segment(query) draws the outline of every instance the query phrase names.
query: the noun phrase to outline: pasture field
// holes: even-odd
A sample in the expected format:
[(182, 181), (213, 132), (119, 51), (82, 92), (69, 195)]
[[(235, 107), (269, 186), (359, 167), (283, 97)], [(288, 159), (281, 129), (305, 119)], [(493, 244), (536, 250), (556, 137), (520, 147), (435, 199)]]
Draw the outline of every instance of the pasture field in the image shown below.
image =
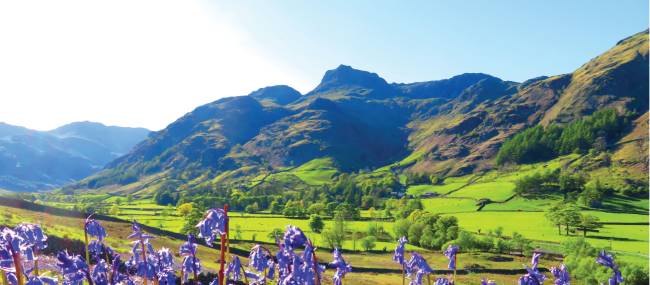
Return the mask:
[[(399, 284), (401, 280), (401, 274), (397, 273), (400, 267), (392, 261), (392, 250), (396, 244), (387, 242), (388, 247), (385, 251), (367, 252), (344, 252), (345, 259), (363, 272), (353, 272), (347, 275), (346, 284)], [(23, 222), (36, 223), (41, 224), (47, 234), (72, 239), (83, 240), (83, 219), (79, 218), (61, 216), (17, 208), (1, 206), (2, 214), (0, 220), (2, 224), (11, 226)], [(522, 263), (529, 263), (528, 259), (523, 257), (507, 256), (502, 260), (496, 261), (491, 254), (473, 253), (461, 253), (458, 257), (458, 265), (460, 269), (470, 265), (479, 265), (484, 268), (491, 269), (520, 269)], [(127, 259), (130, 251), (130, 241), (125, 238), (131, 231), (130, 223), (118, 222), (100, 221), (109, 234), (106, 240), (107, 244), (115, 249)], [(458, 284), (478, 284), (481, 278), (489, 278), (503, 284), (514, 284), (518, 275), (474, 274), (457, 275)], [(198, 257), (207, 271), (215, 272), (219, 265), (214, 261), (218, 254), (217, 250), (201, 245), (198, 250)], [(407, 251), (416, 250), (424, 255), (434, 269), (446, 269), (447, 259), (439, 252), (434, 252), (411, 246), (407, 246)], [(176, 251), (183, 241), (165, 236), (157, 236), (151, 241), (155, 248), (166, 247)], [(231, 247), (247, 250), (254, 244), (247, 241), (240, 241), (232, 240)], [(317, 254), (321, 262), (331, 262), (331, 254), (329, 250), (319, 249)], [(540, 266), (548, 268), (558, 262), (552, 260), (541, 259)], [(324, 284), (331, 284), (332, 269), (325, 273)], [(277, 249), (273, 244), (265, 244), (272, 252)], [(248, 262), (246, 256), (240, 256), (244, 265)], [(310, 238), (314, 237), (313, 233), (306, 232)], [(382, 273), (366, 272), (376, 270)], [(180, 263), (178, 255), (175, 262)], [(396, 273), (382, 271), (391, 270)], [(237, 219), (233, 216), (233, 221)]]

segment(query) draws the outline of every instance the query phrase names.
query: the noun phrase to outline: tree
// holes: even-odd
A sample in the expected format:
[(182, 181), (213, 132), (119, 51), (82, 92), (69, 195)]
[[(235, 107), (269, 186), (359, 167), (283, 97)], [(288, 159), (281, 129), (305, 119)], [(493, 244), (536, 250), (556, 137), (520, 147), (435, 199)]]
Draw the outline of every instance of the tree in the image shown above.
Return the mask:
[(278, 214), (282, 213), (284, 207), (283, 206), (278, 200), (275, 200), (271, 202), (269, 206), (269, 209), (272, 214)]
[(182, 217), (185, 217), (191, 213), (194, 207), (193, 208), (193, 203), (189, 202), (191, 203), (185, 203), (178, 206), (176, 210), (178, 215)]
[(120, 210), (118, 205), (117, 204), (113, 204), (110, 209), (108, 214), (115, 215), (113, 216), (118, 215)]
[(259, 207), (257, 202), (255, 202), (251, 204), (247, 206), (246, 205), (245, 212), (248, 213), (255, 213), (259, 211)]
[(581, 221), (581, 216), (579, 208), (574, 204), (567, 204), (566, 206), (562, 208), (560, 215), (561, 215), (561, 220), (562, 222), (565, 226), (566, 235), (568, 236), (570, 227), (578, 227)]
[(314, 203), (308, 207), (307, 212), (307, 213), (311, 214), (315, 214), (320, 215), (324, 214), (326, 209), (326, 205), (322, 203)]
[(323, 219), (318, 215), (314, 215), (316, 214), (312, 215), (311, 214), (309, 221), (309, 226), (312, 231), (320, 234), (323, 229), (324, 225)]
[(557, 226), (558, 231), (558, 235), (561, 235), (561, 227), (563, 223), (563, 220), (562, 211), (565, 205), (562, 203), (557, 203), (552, 206), (549, 209), (545, 216), (553, 225)]
[(583, 215), (581, 216), (580, 225), (580, 229), (583, 230), (583, 236), (586, 237), (587, 235), (587, 231), (592, 231), (598, 228), (602, 227), (602, 226), (598, 217), (591, 215)]
[(332, 248), (341, 248), (344, 240), (345, 240), (346, 225), (345, 220), (340, 214), (335, 217), (335, 221), (332, 228), (328, 228), (322, 231), (321, 235), (327, 244)]
[(133, 202), (133, 196), (132, 194), (128, 194), (127, 197), (127, 203), (129, 203), (129, 204)]
[(203, 211), (197, 207), (198, 208), (192, 208), (192, 210), (190, 214), (185, 217), (185, 223), (181, 231), (182, 233), (187, 234), (191, 233), (196, 234), (198, 233), (196, 226), (203, 217)]
[(358, 231), (354, 231), (352, 234), (353, 246), (353, 251), (356, 251), (356, 244), (357, 240), (363, 236), (363, 233)]
[(373, 250), (376, 246), (376, 244), (377, 238), (374, 236), (367, 236), (361, 240), (361, 245), (364, 250), (367, 251)]
[(275, 240), (277, 237), (278, 239), (282, 238), (283, 234), (283, 233), (282, 229), (278, 228), (274, 228), (267, 236), (270, 240)]
[(119, 197), (115, 199), (115, 203), (116, 205), (120, 205), (122, 202), (122, 198)]

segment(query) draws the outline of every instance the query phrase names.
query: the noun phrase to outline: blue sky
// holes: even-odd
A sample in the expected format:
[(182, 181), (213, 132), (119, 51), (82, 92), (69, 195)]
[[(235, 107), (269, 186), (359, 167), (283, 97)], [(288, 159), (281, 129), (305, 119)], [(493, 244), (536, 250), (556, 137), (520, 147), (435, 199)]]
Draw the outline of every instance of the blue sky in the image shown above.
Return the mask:
[(485, 72), (508, 80), (521, 81), (541, 75), (553, 75), (572, 71), (590, 59), (611, 47), (620, 39), (648, 28), (648, 1), (502, 1), (319, 1), (288, 1), (235, 1), (213, 5), (218, 9), (226, 10), (231, 20), (242, 26), (265, 52), (290, 64), (306, 74), (314, 84), (326, 69), (330, 69), (340, 63), (376, 72), (390, 81), (409, 82), (444, 78), (466, 72)]
[(72, 0), (36, 0), (32, 1), (0, 1), (0, 93), (3, 99), (0, 109), (0, 122), (42, 130), (51, 129), (69, 122), (87, 120), (113, 125), (143, 127), (159, 130), (198, 106), (224, 97), (242, 95), (264, 86), (286, 84), (306, 93), (317, 85), (325, 71), (342, 64), (377, 73), (390, 82), (410, 82), (440, 79), (467, 72), (484, 72), (506, 80), (521, 81), (537, 76), (567, 73), (613, 46), (617, 41), (648, 28), (648, 2), (643, 0), (601, 1), (505, 1), (501, 0), (447, 1), (345, 1), (253, 0), (231, 1), (197, 0), (178, 1), (158, 0), (124, 0), (102, 1)]

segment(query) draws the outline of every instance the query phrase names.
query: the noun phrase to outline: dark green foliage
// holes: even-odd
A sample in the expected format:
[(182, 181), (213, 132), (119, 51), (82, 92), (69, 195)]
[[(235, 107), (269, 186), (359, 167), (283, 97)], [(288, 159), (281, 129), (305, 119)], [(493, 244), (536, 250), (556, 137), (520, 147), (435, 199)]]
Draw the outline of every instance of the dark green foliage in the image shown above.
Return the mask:
[(318, 215), (311, 215), (309, 221), (309, 225), (310, 229), (314, 232), (319, 233), (323, 230), (324, 226), (323, 218)]
[(520, 196), (535, 195), (546, 193), (551, 191), (557, 188), (558, 172), (554, 171), (547, 172), (537, 172), (531, 175), (523, 177), (515, 182), (515, 187), (514, 192)]
[(545, 129), (539, 125), (527, 129), (503, 143), (496, 157), (497, 164), (501, 165), (509, 162), (516, 163), (528, 163), (547, 160), (556, 156), (572, 153), (585, 153), (592, 148), (603, 150), (607, 144), (612, 142), (621, 135), (628, 123), (629, 114), (620, 116), (614, 109), (605, 109), (594, 113), (590, 116), (579, 119), (562, 127), (554, 124), (550, 125)]

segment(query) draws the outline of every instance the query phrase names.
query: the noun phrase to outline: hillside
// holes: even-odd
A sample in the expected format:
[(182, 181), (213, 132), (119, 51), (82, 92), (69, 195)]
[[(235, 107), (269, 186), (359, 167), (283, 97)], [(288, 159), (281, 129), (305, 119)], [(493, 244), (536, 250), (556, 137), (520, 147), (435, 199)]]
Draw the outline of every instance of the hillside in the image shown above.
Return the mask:
[(21, 127), (0, 123), (0, 188), (12, 191), (35, 191), (52, 189), (85, 177), (94, 173), (103, 168), (105, 164), (126, 153), (132, 146), (146, 138), (149, 132), (147, 129), (106, 126), (98, 123), (86, 122), (74, 122), (49, 131), (36, 131)]
[[(127, 190), (131, 192), (157, 189), (170, 183), (177, 189), (232, 188), (247, 190), (262, 177), (285, 173), (277, 182), (297, 189), (310, 183), (285, 172), (317, 159), (331, 161), (334, 168), (341, 172), (372, 171), (386, 166), (394, 172), (434, 173), (445, 176), (458, 176), (495, 169), (494, 157), (505, 140), (530, 127), (554, 123), (565, 124), (603, 109), (612, 108), (635, 119), (648, 111), (648, 34), (643, 32), (622, 40), (612, 48), (569, 74), (536, 78), (520, 83), (507, 81), (481, 73), (465, 74), (442, 80), (413, 83), (389, 83), (377, 74), (342, 65), (326, 72), (318, 87), (304, 95), (287, 86), (275, 86), (260, 89), (245, 96), (223, 98), (195, 109), (139, 144), (126, 155), (110, 163), (105, 170), (69, 187), (65, 191), (80, 189)], [(627, 134), (634, 131), (630, 124)]]

